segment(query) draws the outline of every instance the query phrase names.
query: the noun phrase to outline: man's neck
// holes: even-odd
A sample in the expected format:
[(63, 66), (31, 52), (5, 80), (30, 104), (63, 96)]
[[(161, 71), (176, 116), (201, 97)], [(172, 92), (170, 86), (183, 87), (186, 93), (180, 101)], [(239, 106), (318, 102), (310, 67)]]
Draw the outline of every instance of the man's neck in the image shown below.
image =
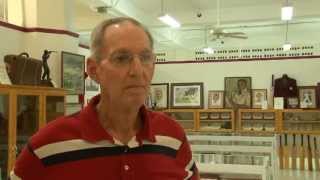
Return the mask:
[(123, 144), (127, 144), (137, 133), (140, 129), (142, 125), (141, 119), (139, 113), (139, 109), (141, 109), (137, 107), (133, 108), (124, 108), (124, 106), (118, 107), (120, 106), (111, 105), (113, 106), (108, 106), (107, 103), (103, 102), (99, 102), (98, 106), (97, 104), (97, 109), (99, 120), (104, 129), (111, 135), (116, 139), (123, 143)]

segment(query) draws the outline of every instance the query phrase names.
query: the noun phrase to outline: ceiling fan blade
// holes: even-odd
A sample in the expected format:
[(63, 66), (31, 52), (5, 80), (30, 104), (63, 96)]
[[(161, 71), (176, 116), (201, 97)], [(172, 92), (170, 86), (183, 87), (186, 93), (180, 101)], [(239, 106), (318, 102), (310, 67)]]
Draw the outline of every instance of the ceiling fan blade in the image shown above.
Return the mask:
[(232, 35), (225, 35), (224, 37), (236, 38), (241, 39), (248, 39), (248, 37), (246, 36)]

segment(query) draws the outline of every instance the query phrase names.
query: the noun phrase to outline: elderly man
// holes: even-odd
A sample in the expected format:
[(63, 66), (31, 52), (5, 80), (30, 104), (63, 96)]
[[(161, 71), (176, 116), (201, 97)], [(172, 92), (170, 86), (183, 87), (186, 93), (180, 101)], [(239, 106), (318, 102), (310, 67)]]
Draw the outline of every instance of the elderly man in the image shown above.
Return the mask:
[(129, 18), (117, 18), (104, 21), (96, 27), (92, 34), (91, 56), (87, 61), (87, 71), (90, 77), (101, 85), (101, 94), (93, 98), (89, 104), (80, 112), (70, 116), (60, 118), (50, 123), (31, 138), (27, 146), (20, 155), (11, 176), (12, 179), (37, 180), (77, 179), (82, 180), (145, 180), (168, 180), (199, 179), (199, 175), (191, 154), (190, 147), (183, 130), (175, 121), (160, 113), (150, 111), (145, 108), (144, 103), (149, 90), (149, 86), (154, 73), (154, 66), (153, 41), (149, 32), (136, 20)]

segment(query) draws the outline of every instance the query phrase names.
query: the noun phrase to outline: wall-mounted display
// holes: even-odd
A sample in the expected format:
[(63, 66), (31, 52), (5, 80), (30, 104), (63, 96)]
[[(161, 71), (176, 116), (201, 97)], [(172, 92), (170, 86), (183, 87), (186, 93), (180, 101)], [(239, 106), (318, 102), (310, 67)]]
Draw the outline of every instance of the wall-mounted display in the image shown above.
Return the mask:
[(170, 100), (172, 109), (173, 108), (203, 108), (203, 83), (197, 82), (195, 83), (172, 83), (171, 86), (171, 98)]
[(299, 89), (299, 94), (300, 108), (315, 108), (317, 107), (316, 102), (316, 90), (315, 86), (301, 86), (297, 89)]
[(85, 65), (84, 67), (85, 60), (85, 56), (68, 52), (66, 52), (62, 51), (61, 55), (62, 59), (62, 82), (62, 87), (67, 90), (68, 94), (84, 94), (85, 82), (84, 78), (85, 74), (84, 72)]
[(224, 106), (224, 91), (221, 91), (211, 90), (209, 91), (208, 92), (208, 108), (223, 108)]
[(151, 100), (151, 107), (155, 109), (166, 109), (168, 108), (169, 96), (169, 84), (167, 83), (159, 83), (155, 84), (151, 84), (150, 89), (149, 99)]
[(252, 108), (262, 108), (262, 104), (266, 101), (267, 101), (267, 89), (252, 89)]
[(228, 108), (250, 108), (251, 106), (251, 77), (225, 77), (225, 107)]

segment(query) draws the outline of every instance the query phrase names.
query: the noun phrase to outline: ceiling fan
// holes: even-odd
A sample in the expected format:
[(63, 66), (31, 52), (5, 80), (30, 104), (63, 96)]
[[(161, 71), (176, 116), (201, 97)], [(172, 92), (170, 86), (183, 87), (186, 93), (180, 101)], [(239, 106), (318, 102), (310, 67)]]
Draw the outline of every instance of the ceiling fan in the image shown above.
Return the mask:
[(215, 27), (209, 30), (210, 39), (213, 41), (218, 40), (224, 38), (231, 38), (246, 39), (248, 38), (244, 32), (228, 32), (220, 26), (220, 0), (217, 0), (217, 23)]

